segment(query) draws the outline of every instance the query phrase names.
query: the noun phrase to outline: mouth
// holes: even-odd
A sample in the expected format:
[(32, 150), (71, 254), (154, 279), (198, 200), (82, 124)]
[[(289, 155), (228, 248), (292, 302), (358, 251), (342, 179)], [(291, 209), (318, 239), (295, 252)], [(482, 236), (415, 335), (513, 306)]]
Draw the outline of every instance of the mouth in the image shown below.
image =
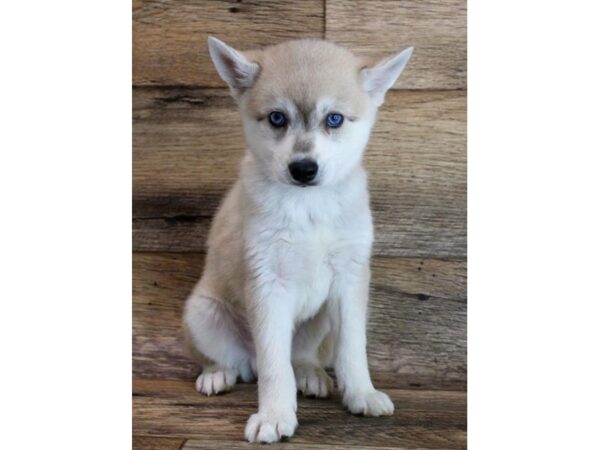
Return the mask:
[(293, 180), (292, 180), (290, 184), (294, 186), (303, 188), (316, 186), (319, 184), (316, 182), (300, 182)]

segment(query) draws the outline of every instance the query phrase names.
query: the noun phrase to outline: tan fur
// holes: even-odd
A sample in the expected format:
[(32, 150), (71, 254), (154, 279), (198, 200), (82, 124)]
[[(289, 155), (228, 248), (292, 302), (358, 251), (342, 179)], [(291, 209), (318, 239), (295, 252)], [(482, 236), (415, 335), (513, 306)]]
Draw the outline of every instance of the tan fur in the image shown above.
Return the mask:
[(256, 83), (249, 92), (246, 105), (249, 111), (257, 116), (268, 114), (270, 105), (278, 98), (285, 96), (295, 103), (312, 109), (319, 99), (326, 97), (332, 97), (340, 107), (340, 112), (346, 116), (362, 117), (367, 113), (369, 105), (368, 95), (360, 88), (359, 70), (366, 65), (365, 61), (348, 50), (328, 41), (306, 39), (286, 42), (260, 50), (244, 53), (250, 60), (260, 65), (260, 74)]

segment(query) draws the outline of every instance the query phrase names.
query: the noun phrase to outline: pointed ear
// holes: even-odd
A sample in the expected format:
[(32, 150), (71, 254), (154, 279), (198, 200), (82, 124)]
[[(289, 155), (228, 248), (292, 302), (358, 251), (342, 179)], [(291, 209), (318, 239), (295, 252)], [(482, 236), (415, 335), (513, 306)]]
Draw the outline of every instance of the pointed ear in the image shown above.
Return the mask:
[(378, 107), (382, 104), (386, 93), (394, 84), (404, 69), (410, 58), (414, 47), (410, 47), (393, 56), (380, 61), (372, 66), (366, 67), (361, 70), (360, 77), (362, 87), (373, 99)]
[(246, 89), (252, 87), (256, 80), (260, 70), (260, 66), (256, 63), (250, 61), (242, 54), (233, 48), (221, 41), (213, 37), (209, 37), (208, 42), (209, 52), (213, 62), (220, 76), (230, 87), (234, 95), (239, 95)]

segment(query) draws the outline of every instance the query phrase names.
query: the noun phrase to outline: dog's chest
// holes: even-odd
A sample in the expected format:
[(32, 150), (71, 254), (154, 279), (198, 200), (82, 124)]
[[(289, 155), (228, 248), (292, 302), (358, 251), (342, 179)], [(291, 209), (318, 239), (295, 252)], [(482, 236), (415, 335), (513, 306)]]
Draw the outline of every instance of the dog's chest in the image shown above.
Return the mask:
[(327, 298), (336, 268), (332, 266), (332, 256), (335, 250), (336, 237), (334, 232), (331, 228), (324, 226), (314, 226), (310, 233), (299, 237), (293, 257), (298, 259), (295, 263), (296, 271), (293, 277), (294, 290), (296, 291), (296, 314), (299, 321), (305, 320), (315, 314)]
[(248, 235), (251, 239), (254, 254), (258, 258), (253, 265), (260, 272), (266, 271), (267, 276), (262, 278), (286, 289), (291, 295), (296, 321), (300, 322), (314, 316), (329, 296), (332, 285), (340, 274), (344, 274), (353, 257), (369, 252), (372, 233), (372, 228), (368, 209), (347, 213), (343, 207), (343, 203), (335, 198), (331, 201), (315, 196), (309, 201), (301, 202), (283, 201), (271, 208), (255, 222)]

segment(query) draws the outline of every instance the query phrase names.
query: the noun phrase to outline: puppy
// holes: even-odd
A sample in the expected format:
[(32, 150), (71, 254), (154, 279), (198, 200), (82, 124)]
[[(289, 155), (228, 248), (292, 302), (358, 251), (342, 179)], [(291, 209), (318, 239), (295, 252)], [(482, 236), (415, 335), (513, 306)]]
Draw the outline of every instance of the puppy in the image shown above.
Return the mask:
[(239, 105), (247, 146), (237, 180), (220, 207), (212, 223), (204, 273), (186, 304), (183, 321), (187, 341), (204, 366), (196, 382), (196, 390), (207, 395), (229, 391), (240, 377), (244, 382), (258, 377), (259, 410), (249, 418), (244, 432), (248, 441), (270, 443), (293, 435), (297, 426), (297, 389), (307, 396), (326, 397), (332, 393), (333, 382), (324, 369), (333, 366), (344, 404), (351, 413), (369, 416), (392, 415), (394, 407), (388, 395), (374, 388), (369, 374), (366, 350), (366, 325), (373, 229), (366, 174), (360, 163), (380, 104), (410, 59), (412, 47), (372, 65), (333, 43), (320, 40), (296, 40), (254, 51), (241, 52), (212, 37), (207, 42), (214, 65)]

